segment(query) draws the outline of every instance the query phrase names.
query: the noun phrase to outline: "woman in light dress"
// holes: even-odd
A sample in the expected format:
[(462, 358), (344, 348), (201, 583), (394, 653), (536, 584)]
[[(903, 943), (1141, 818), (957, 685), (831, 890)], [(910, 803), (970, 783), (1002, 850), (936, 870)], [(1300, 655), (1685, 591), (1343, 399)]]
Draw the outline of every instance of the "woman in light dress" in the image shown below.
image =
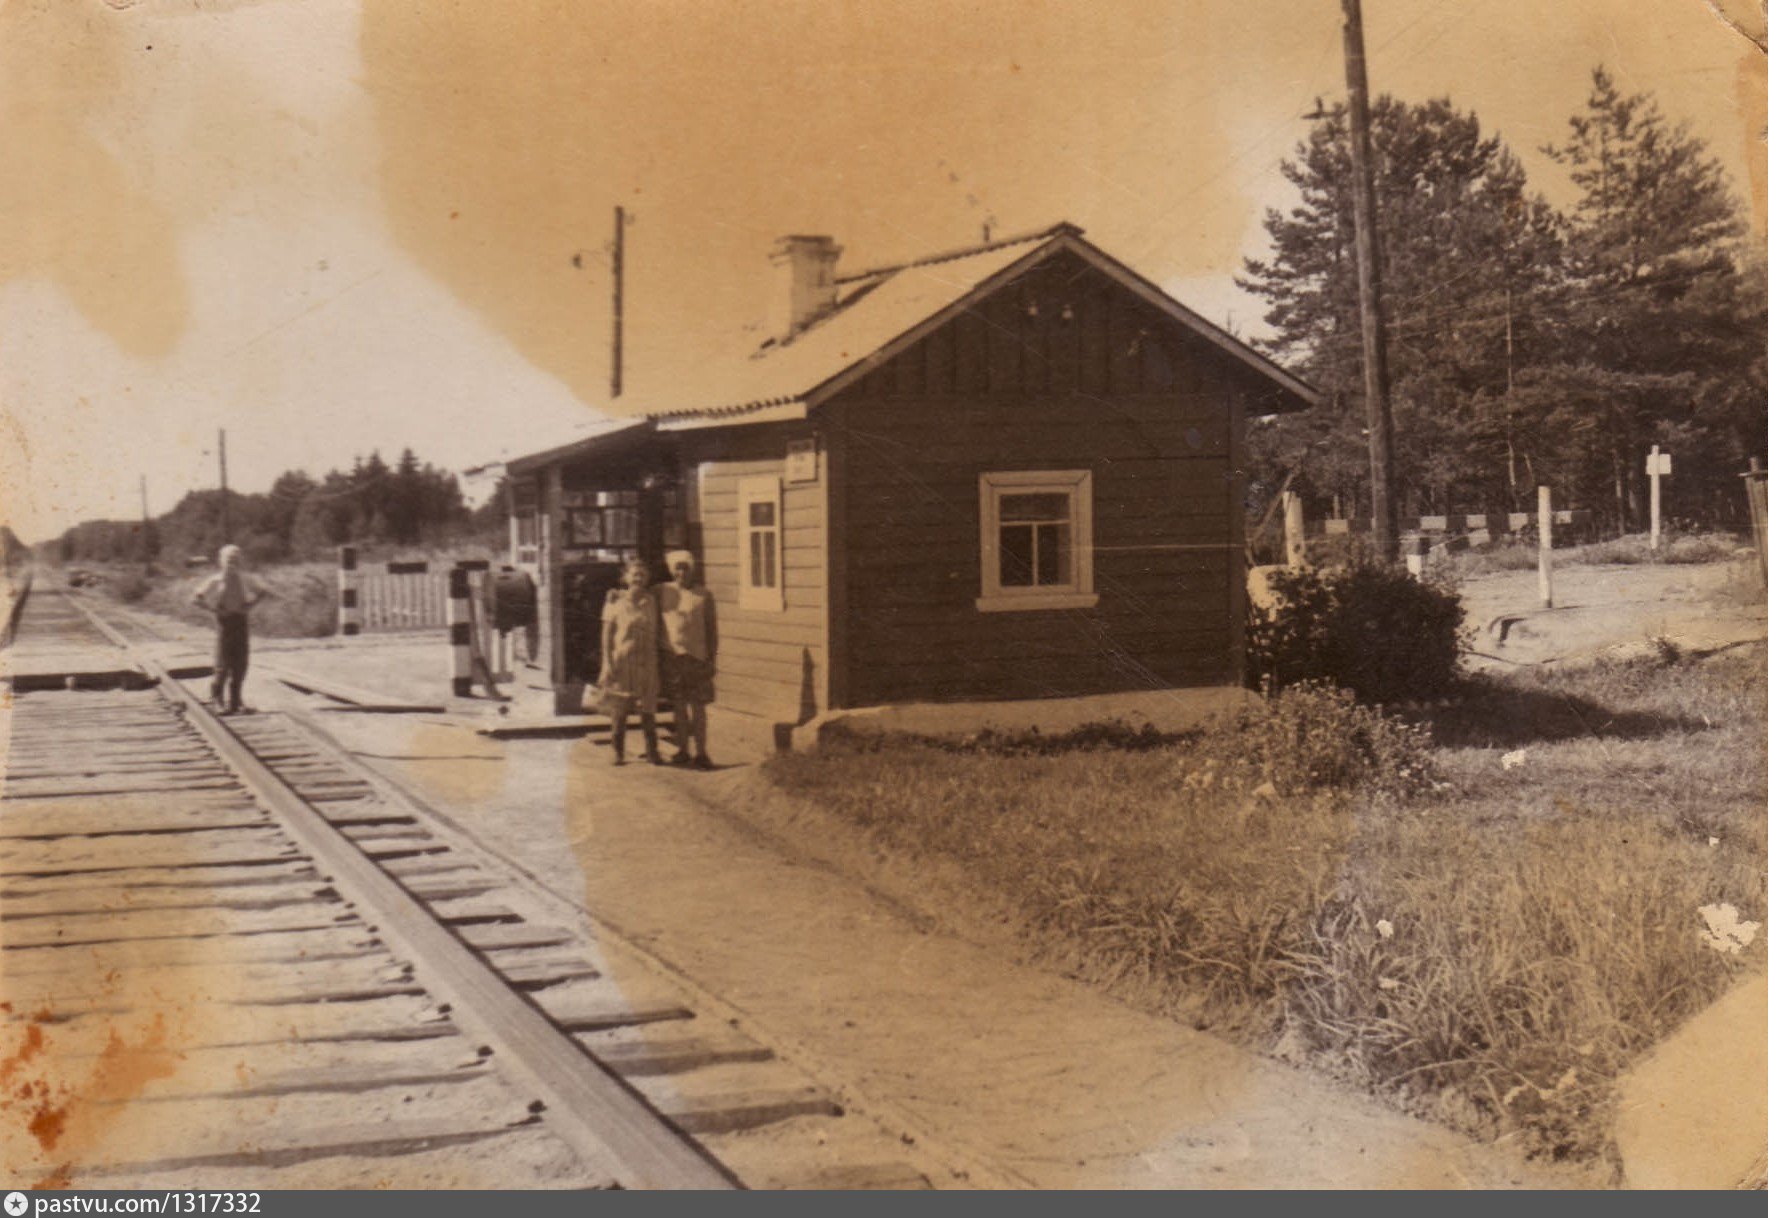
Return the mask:
[(659, 616), (657, 598), (649, 587), (649, 569), (641, 559), (633, 558), (625, 563), (621, 588), (609, 591), (602, 615), (602, 663), (598, 685), (602, 706), (612, 722), (613, 765), (625, 763), (625, 740), (627, 720), (635, 709), (640, 713), (646, 748), (646, 759), (657, 766), (663, 763), (659, 752), (655, 714), (659, 691)]

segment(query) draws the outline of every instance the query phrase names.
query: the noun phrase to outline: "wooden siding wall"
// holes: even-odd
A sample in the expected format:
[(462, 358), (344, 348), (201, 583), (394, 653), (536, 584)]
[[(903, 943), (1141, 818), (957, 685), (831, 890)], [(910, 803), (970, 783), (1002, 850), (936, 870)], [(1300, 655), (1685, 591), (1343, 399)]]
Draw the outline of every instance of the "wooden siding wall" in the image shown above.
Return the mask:
[[(806, 427), (789, 430), (769, 427), (751, 434), (701, 439), (684, 437), (683, 470), (689, 487), (688, 508), (690, 529), (702, 558), (707, 586), (716, 599), (720, 641), (716, 682), (719, 705), (776, 722), (801, 722), (828, 707), (826, 461), (820, 461), (815, 483), (784, 482), (786, 441), (810, 434)], [(761, 476), (782, 478), (784, 611), (744, 610), (740, 603), (738, 484), (742, 479)]]
[[(1233, 580), (1244, 578), (1236, 537), (1232, 434), (1235, 394), (1258, 390), (1218, 350), (1078, 261), (1054, 264), (996, 294), (864, 378), (832, 403), (846, 469), (835, 514), (845, 522), (843, 671), (836, 685), (849, 706), (909, 701), (1048, 697), (1236, 681), (1239, 663)], [(1093, 471), (1095, 609), (983, 612), (974, 606), (981, 587), (979, 476), (982, 472), (1074, 468)]]

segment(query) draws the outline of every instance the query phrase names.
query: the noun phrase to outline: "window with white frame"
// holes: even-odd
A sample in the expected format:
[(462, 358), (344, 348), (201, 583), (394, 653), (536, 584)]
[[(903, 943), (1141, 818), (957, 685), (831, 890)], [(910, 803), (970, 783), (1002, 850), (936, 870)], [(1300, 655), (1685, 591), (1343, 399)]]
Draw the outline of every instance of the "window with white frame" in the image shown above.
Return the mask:
[(784, 530), (781, 483), (778, 477), (741, 479), (738, 486), (738, 512), (740, 577), (739, 604), (742, 608), (780, 611), (784, 608), (783, 538)]
[(1098, 604), (1093, 588), (1092, 473), (1086, 470), (983, 473), (980, 477), (982, 588), (975, 605), (982, 611), (1085, 608)]

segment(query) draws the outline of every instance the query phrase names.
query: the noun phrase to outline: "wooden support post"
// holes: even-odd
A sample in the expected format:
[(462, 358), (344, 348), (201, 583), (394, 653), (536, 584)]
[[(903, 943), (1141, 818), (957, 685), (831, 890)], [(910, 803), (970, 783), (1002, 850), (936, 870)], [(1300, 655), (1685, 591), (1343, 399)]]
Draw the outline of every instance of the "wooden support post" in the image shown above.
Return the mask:
[(1658, 468), (1659, 446), (1654, 444), (1648, 457), (1647, 468), (1650, 486), (1650, 549), (1654, 552), (1658, 550), (1660, 544), (1661, 510), (1660, 476)]
[(1300, 494), (1287, 490), (1283, 496), (1285, 539), (1285, 562), (1291, 568), (1299, 568), (1306, 565), (1305, 518)]
[(1768, 471), (1762, 471), (1760, 459), (1751, 456), (1749, 460), (1749, 472), (1744, 475), (1747, 499), (1750, 511), (1753, 537), (1756, 546), (1765, 586), (1768, 586)]
[(1553, 608), (1552, 581), (1552, 537), (1553, 517), (1551, 493), (1550, 487), (1542, 486), (1538, 488), (1538, 536), (1539, 546), (1538, 569), (1538, 584), (1541, 608)]
[(1654, 444), (1647, 461), (1647, 472), (1650, 482), (1650, 549), (1655, 552), (1660, 547), (1661, 531), (1661, 478), (1672, 473), (1670, 454), (1660, 452), (1659, 446)]
[(573, 680), (568, 670), (562, 551), (564, 519), (562, 466), (556, 463), (544, 469), (540, 489), (540, 537), (539, 594), (541, 645), (554, 694), (554, 712), (561, 715), (581, 713), (583, 691), (581, 682)]

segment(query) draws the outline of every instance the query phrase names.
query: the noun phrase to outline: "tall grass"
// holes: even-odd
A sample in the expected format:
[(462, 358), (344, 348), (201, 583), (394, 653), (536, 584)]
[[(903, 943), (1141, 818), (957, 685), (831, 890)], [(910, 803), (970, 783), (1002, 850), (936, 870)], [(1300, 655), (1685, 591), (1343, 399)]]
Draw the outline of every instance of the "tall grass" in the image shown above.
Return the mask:
[[(252, 568), (249, 575), (266, 587), (270, 594), (251, 611), (253, 633), (265, 637), (324, 637), (335, 633), (337, 614), (337, 580), (335, 563), (286, 563)], [(214, 615), (191, 604), (191, 596), (213, 573), (213, 569), (163, 571), (152, 576), (144, 576), (137, 567), (118, 567), (106, 572), (99, 586), (103, 592), (137, 608), (196, 625), (212, 625)]]
[[(1762, 684), (1768, 665), (1759, 653), (1721, 656), (1703, 666), (1648, 661), (1544, 678), (1480, 682), (1439, 721), (1403, 725), (1319, 690), (1292, 690), (1233, 725), (1131, 752), (1108, 746), (965, 752), (909, 740), (775, 759), (764, 770), (771, 782), (871, 831), (888, 849), (957, 864), (968, 886), (1013, 910), (1019, 931), (1053, 961), (1288, 1058), (1385, 1093), (1404, 1106), (1485, 1136), (1516, 1130), (1541, 1154), (1588, 1156), (1602, 1151), (1613, 1084), (1622, 1069), (1764, 954), (1722, 955), (1699, 941), (1698, 907), (1727, 900), (1753, 918), (1768, 906), (1768, 825), (1763, 824)], [(1564, 704), (1568, 718), (1530, 739), (1525, 708)]]

